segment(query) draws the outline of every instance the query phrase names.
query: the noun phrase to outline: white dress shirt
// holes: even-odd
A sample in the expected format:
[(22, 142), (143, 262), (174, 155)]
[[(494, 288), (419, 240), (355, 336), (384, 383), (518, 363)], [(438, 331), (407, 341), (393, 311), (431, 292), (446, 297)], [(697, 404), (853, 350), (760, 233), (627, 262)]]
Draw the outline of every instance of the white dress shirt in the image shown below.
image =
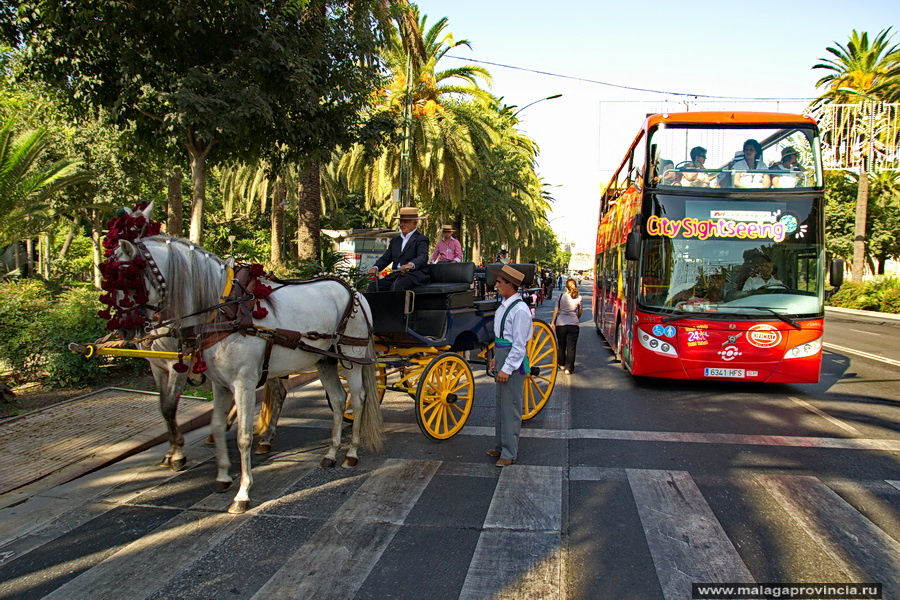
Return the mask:
[(501, 323), (508, 307), (516, 301), (522, 299), (520, 294), (516, 293), (503, 301), (496, 311), (494, 317), (494, 333), (497, 338), (502, 337), (511, 342), (512, 346), (504, 363), (499, 370), (509, 374), (520, 367), (526, 354), (526, 344), (530, 340), (532, 332), (532, 317), (530, 309), (524, 301), (518, 303), (510, 310), (505, 322), (504, 331), (500, 331)]

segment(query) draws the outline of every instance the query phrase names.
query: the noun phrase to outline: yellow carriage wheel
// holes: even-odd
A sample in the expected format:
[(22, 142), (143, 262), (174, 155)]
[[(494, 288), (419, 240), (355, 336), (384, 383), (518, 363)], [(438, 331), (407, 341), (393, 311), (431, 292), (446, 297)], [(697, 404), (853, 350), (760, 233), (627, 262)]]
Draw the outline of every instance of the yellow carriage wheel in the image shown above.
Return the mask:
[(555, 334), (548, 324), (542, 320), (534, 319), (533, 324), (532, 336), (527, 345), (527, 353), (531, 370), (525, 377), (524, 390), (524, 400), (522, 420), (528, 420), (536, 416), (544, 407), (554, 388), (557, 376), (558, 347)]
[[(344, 422), (351, 422), (355, 419), (351, 404), (351, 399), (349, 393), (349, 387), (343, 372), (343, 368), (339, 364), (338, 369), (338, 373), (341, 380), (342, 387), (347, 395), (343, 416)], [(376, 382), (378, 393), (378, 401), (380, 405), (383, 401), (387, 383), (386, 367), (382, 365), (376, 365)]]
[(419, 379), (415, 397), (417, 423), (424, 434), (433, 440), (443, 440), (452, 437), (462, 429), (471, 411), (474, 398), (474, 376), (468, 364), (459, 354), (447, 352), (437, 356), (426, 365)]

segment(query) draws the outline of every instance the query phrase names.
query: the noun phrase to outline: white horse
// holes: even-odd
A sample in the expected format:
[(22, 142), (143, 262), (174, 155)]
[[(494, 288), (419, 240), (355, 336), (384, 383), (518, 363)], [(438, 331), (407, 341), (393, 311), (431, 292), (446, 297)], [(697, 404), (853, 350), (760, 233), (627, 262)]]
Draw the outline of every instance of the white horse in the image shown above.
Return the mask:
[[(166, 424), (169, 438), (169, 447), (160, 464), (161, 467), (167, 467), (174, 471), (181, 471), (185, 466), (187, 461), (184, 451), (184, 438), (177, 421), (177, 411), (181, 395), (188, 382), (188, 374), (175, 371), (173, 360), (149, 358), (148, 362), (159, 393), (160, 410)], [(277, 423), (287, 392), (281, 379), (267, 379), (264, 400), (253, 433), (259, 436), (255, 454), (266, 454), (270, 452), (276, 431)], [(171, 337), (161, 337), (150, 344), (150, 350), (173, 352), (178, 351), (177, 339)]]
[[(376, 386), (370, 310), (365, 298), (338, 281), (328, 279), (280, 287), (263, 302), (269, 312), (264, 318), (254, 320), (254, 327), (263, 334), (279, 329), (312, 334), (302, 340), (307, 346), (325, 354), (277, 345), (272, 346), (267, 376), (273, 378), (305, 370), (315, 365), (328, 397), (334, 399), (347, 399), (337, 371), (337, 361), (326, 353), (335, 352), (347, 358), (342, 361), (354, 412), (359, 418), (354, 419), (350, 445), (342, 465), (349, 468), (357, 465), (359, 445), (379, 452), (384, 442), (383, 425)], [(209, 313), (201, 312), (219, 303), (228, 278), (226, 265), (216, 256), (181, 238), (158, 235), (130, 242), (122, 239), (114, 255), (117, 260), (130, 263), (140, 256), (151, 259), (141, 270), (150, 299), (138, 309), (145, 317), (164, 320), (174, 319), (173, 327), (178, 329), (205, 322)], [(252, 481), (250, 451), (255, 390), (263, 372), (267, 341), (263, 337), (232, 333), (203, 352), (214, 394), (212, 429), (216, 450), (218, 491), (226, 491), (232, 482), (225, 438), (226, 412), (233, 398), (237, 411), (237, 436), (241, 459), (241, 485), (228, 511), (232, 513), (244, 513), (249, 506)], [(334, 467), (340, 446), (344, 401), (332, 402), (333, 420), (331, 444), (321, 463), (323, 467)], [(136, 330), (119, 330), (125, 340), (133, 339), (141, 333)], [(350, 313), (343, 330), (338, 331), (349, 304)], [(152, 210), (152, 204), (143, 211), (147, 218)], [(360, 339), (368, 340), (365, 345), (357, 345)]]

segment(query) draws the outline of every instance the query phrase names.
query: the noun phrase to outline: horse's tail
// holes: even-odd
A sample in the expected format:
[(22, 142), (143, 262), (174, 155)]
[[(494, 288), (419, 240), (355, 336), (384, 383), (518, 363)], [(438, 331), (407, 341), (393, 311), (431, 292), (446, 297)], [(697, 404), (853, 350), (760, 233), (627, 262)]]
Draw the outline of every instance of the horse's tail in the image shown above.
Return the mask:
[(379, 452), (383, 449), (385, 439), (383, 418), (381, 410), (380, 395), (377, 387), (374, 343), (370, 337), (367, 349), (366, 357), (373, 360), (371, 364), (361, 365), (365, 399), (360, 422), (360, 439), (366, 448), (375, 452)]

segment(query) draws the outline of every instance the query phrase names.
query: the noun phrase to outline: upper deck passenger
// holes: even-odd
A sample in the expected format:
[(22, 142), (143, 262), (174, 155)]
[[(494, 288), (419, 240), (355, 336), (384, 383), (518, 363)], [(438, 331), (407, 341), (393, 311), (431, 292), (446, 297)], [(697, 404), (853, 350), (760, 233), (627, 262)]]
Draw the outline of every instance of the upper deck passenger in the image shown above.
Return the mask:
[[(756, 139), (749, 139), (744, 142), (742, 152), (735, 155), (734, 159), (728, 164), (727, 168), (736, 171), (758, 171), (767, 169), (762, 157), (762, 147)], [(771, 181), (769, 175), (765, 173), (745, 173), (733, 173), (733, 186), (740, 188), (769, 188)]]
[(793, 146), (788, 146), (782, 149), (782, 159), (773, 163), (769, 166), (769, 170), (774, 171), (784, 171), (789, 172), (783, 175), (772, 174), (772, 187), (779, 188), (792, 188), (797, 186), (802, 177), (804, 170), (798, 161), (799, 153)]
[(681, 173), (681, 184), (685, 186), (700, 187), (708, 187), (714, 178), (710, 173), (704, 171), (707, 154), (707, 150), (699, 145), (690, 150), (690, 161), (679, 165), (679, 169), (688, 169)]

